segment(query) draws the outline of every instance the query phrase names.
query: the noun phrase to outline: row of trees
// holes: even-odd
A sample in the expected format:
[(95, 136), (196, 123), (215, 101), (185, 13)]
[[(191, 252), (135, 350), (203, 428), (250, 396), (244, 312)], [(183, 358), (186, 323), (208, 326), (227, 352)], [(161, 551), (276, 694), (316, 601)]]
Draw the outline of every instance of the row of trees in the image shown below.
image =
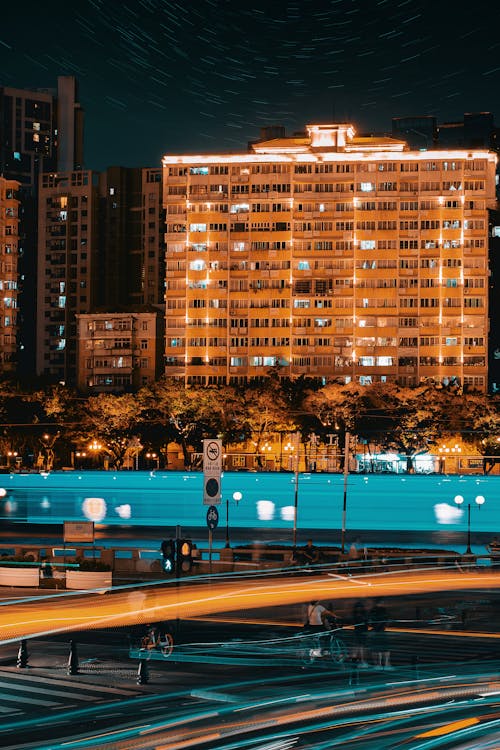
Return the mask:
[(25, 394), (8, 382), (0, 386), (0, 454), (4, 457), (17, 453), (23, 462), (46, 468), (68, 465), (71, 453), (95, 441), (108, 457), (111, 468), (120, 469), (128, 456), (141, 449), (155, 451), (163, 467), (166, 462), (166, 445), (176, 443), (182, 450), (186, 469), (191, 466), (193, 452), (201, 452), (203, 438), (219, 436), (225, 445), (240, 446), (257, 454), (262, 443), (299, 430), (304, 444), (314, 432), (320, 441), (331, 442), (329, 435), (337, 435), (341, 447), (346, 432), (356, 435), (358, 439), (381, 448), (411, 456), (434, 447), (448, 439), (459, 439), (476, 455), (500, 455), (500, 399), (496, 397), (475, 393), (458, 393), (428, 385), (405, 389), (393, 384), (378, 384), (370, 386), (329, 384), (313, 379), (283, 380), (274, 370), (265, 380), (244, 386), (194, 386), (187, 388), (175, 380), (165, 378), (132, 394), (101, 394), (84, 398), (63, 385)]

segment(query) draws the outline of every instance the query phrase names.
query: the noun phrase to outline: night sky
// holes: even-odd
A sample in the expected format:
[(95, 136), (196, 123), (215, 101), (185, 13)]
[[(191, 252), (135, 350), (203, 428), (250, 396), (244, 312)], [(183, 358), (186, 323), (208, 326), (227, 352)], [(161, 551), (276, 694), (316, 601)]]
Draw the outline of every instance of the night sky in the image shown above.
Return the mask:
[(472, 3), (426, 0), (274, 0), (251, 2), (216, 0), (76, 0), (29, 1), (2, 6), (0, 30), (0, 84), (19, 87), (54, 87), (58, 75), (75, 75), (79, 81), (81, 102), (85, 110), (86, 168), (103, 169), (110, 165), (158, 166), (163, 153), (244, 150), (248, 141), (258, 137), (262, 125), (283, 124), (289, 133), (303, 129), (307, 122), (351, 121), (358, 132), (390, 132), (392, 116), (434, 114), (440, 122), (461, 120), (464, 112), (491, 111), (500, 125), (500, 4), (495, 0), (478, 0)]

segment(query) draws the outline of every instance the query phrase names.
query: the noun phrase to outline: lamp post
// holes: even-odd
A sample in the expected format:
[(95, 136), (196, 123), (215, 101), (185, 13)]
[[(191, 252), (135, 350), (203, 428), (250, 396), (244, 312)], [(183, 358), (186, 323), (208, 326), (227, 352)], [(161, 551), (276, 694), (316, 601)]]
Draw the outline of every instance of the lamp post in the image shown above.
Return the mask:
[[(226, 499), (226, 535), (225, 548), (230, 548), (229, 531), (229, 496)], [(240, 491), (234, 491), (232, 497), (238, 506), (239, 501), (241, 501), (243, 496)]]
[(298, 485), (299, 481), (300, 437), (300, 433), (298, 430), (295, 434), (295, 456), (294, 479), (294, 506), (293, 529), (293, 550), (295, 555), (297, 539), (297, 526), (298, 504)]
[(343, 494), (343, 507), (342, 518), (341, 541), (341, 551), (343, 555), (345, 551), (346, 516), (347, 504), (347, 487), (349, 468), (349, 455), (350, 433), (346, 431), (345, 436), (344, 461), (344, 471)]
[(88, 448), (93, 458), (93, 462), (94, 466), (95, 464), (98, 460), (99, 454), (103, 447), (101, 443), (100, 443), (95, 439), (89, 444)]
[(155, 452), (147, 452), (145, 455), (148, 460), (154, 462), (156, 469), (160, 468), (159, 467), (159, 457), (157, 453)]
[[(467, 511), (467, 544), (466, 555), (472, 555), (471, 546), (471, 529), (470, 518), (471, 504), (469, 501), (467, 504), (468, 513)], [(475, 499), (475, 503), (478, 505), (479, 509), (484, 504), (485, 500), (484, 496), (478, 495)], [(460, 506), (464, 503), (464, 499), (462, 495), (457, 495), (454, 499), (455, 503)]]
[(15, 460), (17, 460), (18, 453), (16, 452), (18, 451), (8, 451), (7, 454), (7, 467), (10, 467), (12, 457)]

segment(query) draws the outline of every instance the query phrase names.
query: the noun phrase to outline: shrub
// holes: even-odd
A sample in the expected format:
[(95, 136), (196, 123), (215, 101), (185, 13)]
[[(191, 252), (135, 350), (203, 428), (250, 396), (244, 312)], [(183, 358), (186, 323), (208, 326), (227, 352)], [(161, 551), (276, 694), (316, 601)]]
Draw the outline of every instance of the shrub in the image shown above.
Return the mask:
[(99, 572), (110, 571), (111, 569), (110, 565), (99, 560), (89, 559), (80, 559), (77, 561), (79, 564), (79, 570), (83, 571), (94, 572)]
[(31, 556), (24, 557), (22, 556), (10, 556), (4, 555), (0, 557), (0, 566), (11, 567), (20, 567), (24, 564), (26, 566), (32, 566), (35, 559)]

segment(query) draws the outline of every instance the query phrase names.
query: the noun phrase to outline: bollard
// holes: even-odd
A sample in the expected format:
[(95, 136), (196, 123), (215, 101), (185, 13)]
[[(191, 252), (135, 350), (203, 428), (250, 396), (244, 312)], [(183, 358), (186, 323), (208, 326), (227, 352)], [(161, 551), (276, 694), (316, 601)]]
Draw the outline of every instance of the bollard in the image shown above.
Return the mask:
[(415, 654), (412, 658), (412, 663), (415, 673), (415, 678), (418, 679), (420, 678), (419, 661), (419, 656)]
[(67, 675), (73, 675), (78, 674), (79, 668), (77, 649), (76, 643), (72, 639), (70, 642), (70, 651), (68, 660), (67, 671)]
[(17, 668), (28, 668), (28, 658), (29, 658), (26, 640), (22, 640), (19, 647), (17, 659)]
[(139, 660), (139, 665), (137, 675), (137, 679), (136, 681), (138, 685), (143, 685), (148, 683), (149, 679), (149, 671), (147, 661), (143, 659)]
[(359, 685), (359, 658), (353, 658), (350, 663), (349, 676), (349, 686)]

